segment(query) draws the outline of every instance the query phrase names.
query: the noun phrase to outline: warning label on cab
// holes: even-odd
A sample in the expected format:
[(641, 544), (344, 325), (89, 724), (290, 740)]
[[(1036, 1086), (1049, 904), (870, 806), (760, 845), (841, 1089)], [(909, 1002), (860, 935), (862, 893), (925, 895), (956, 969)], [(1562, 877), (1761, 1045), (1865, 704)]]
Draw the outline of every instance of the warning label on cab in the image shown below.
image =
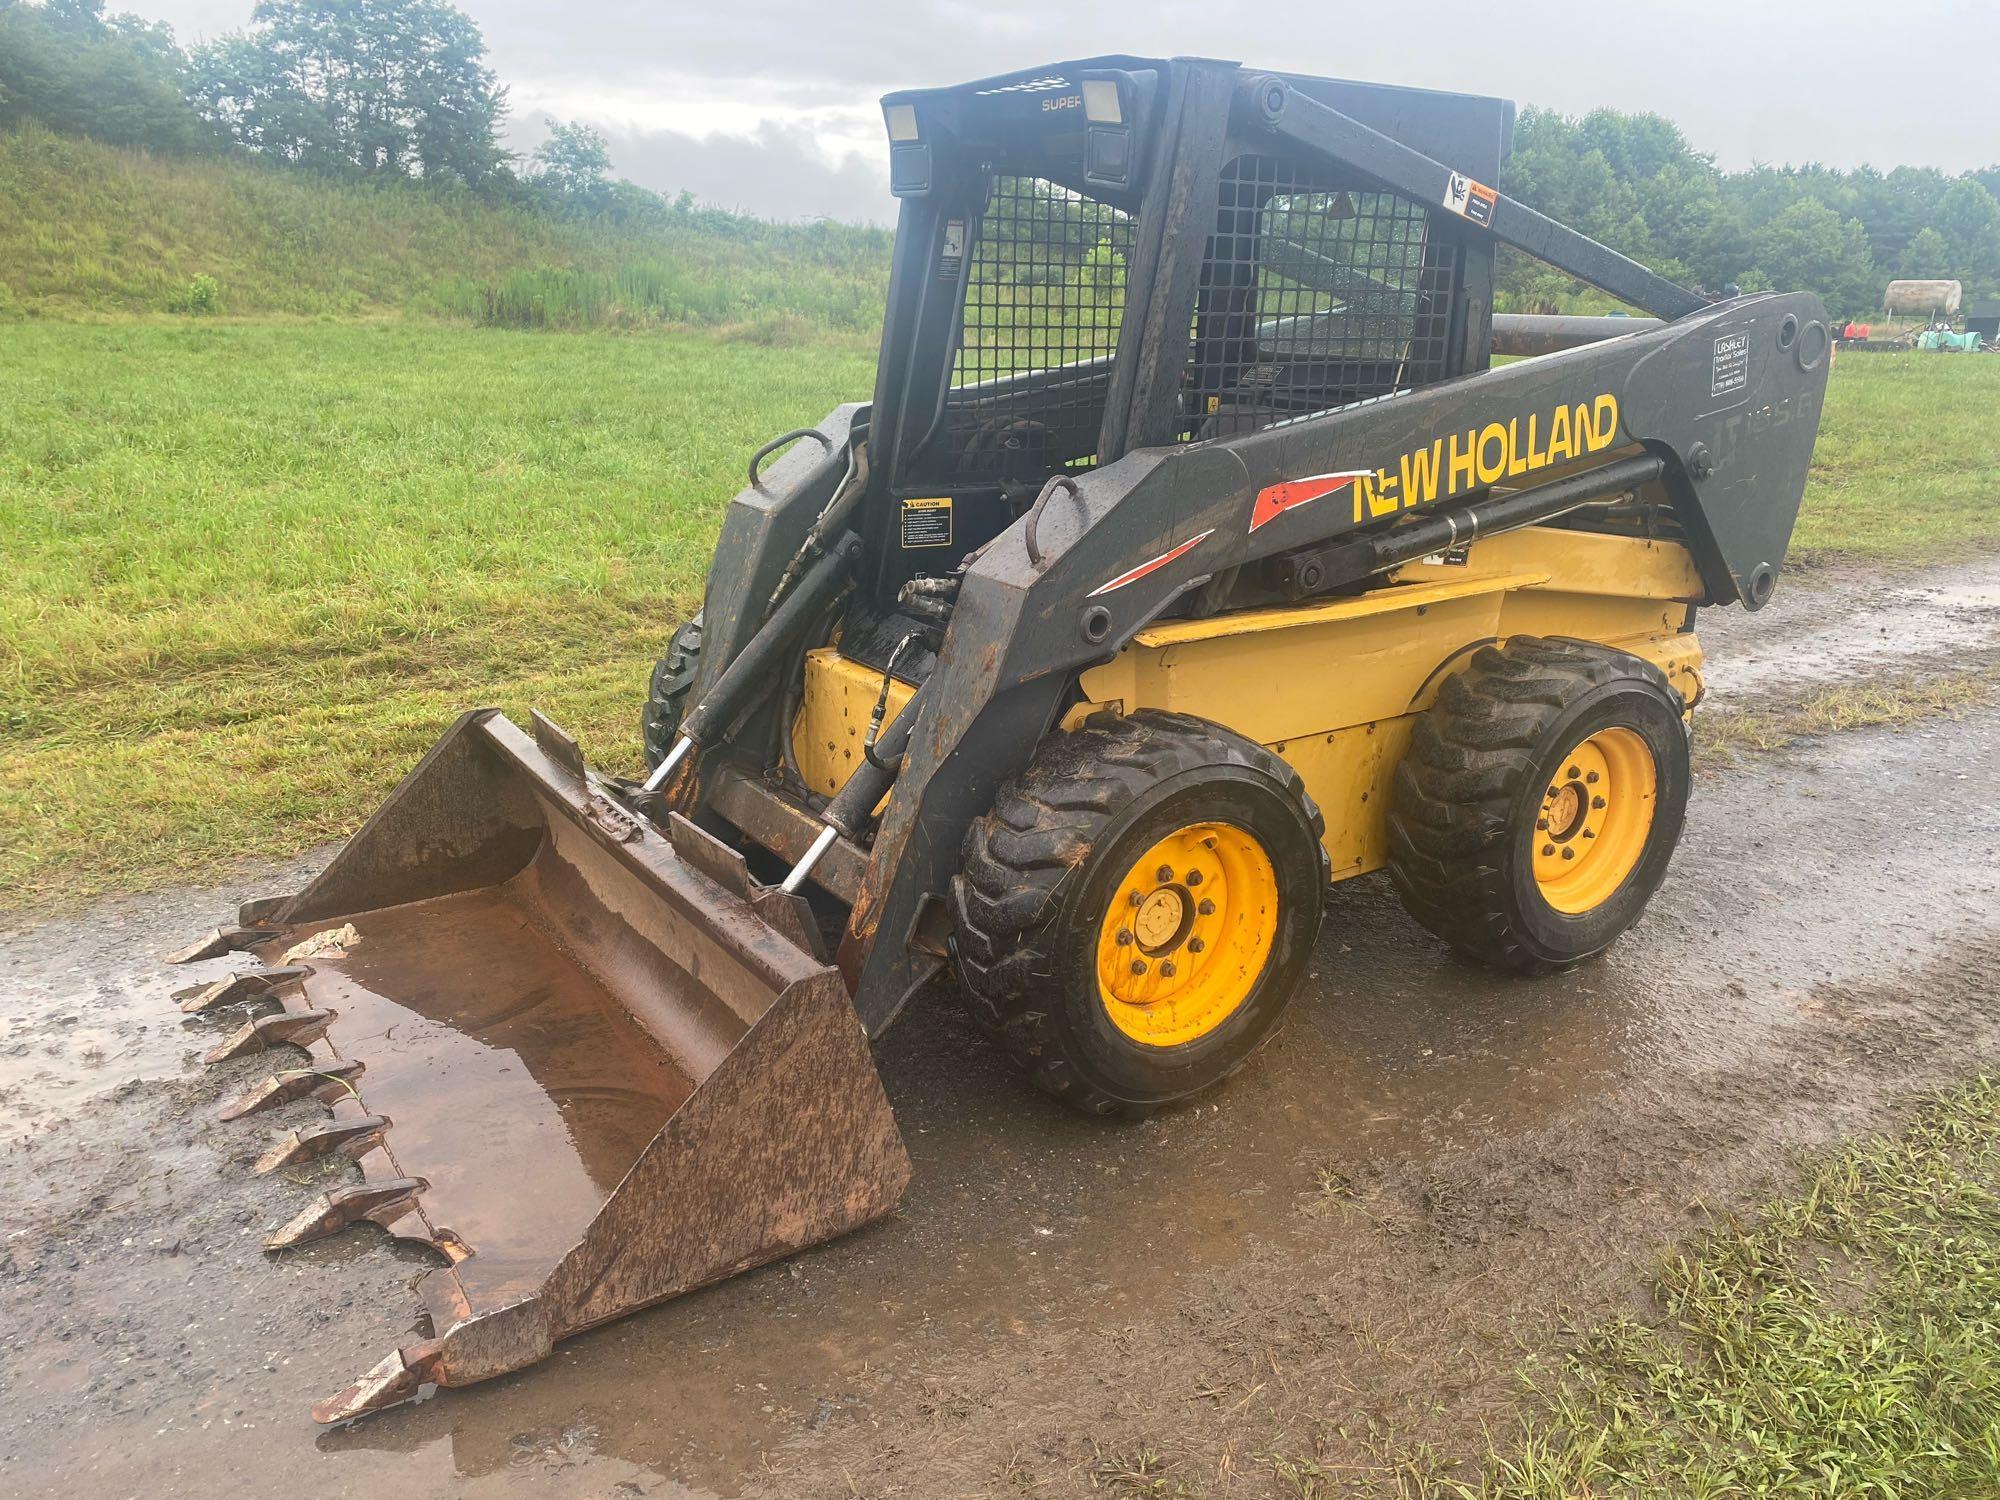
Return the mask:
[(1451, 172), (1442, 201), (1445, 208), (1481, 226), (1491, 227), (1498, 195), (1496, 190), (1457, 172)]
[(900, 545), (905, 549), (947, 546), (952, 542), (952, 497), (906, 498), (901, 502), (900, 523)]

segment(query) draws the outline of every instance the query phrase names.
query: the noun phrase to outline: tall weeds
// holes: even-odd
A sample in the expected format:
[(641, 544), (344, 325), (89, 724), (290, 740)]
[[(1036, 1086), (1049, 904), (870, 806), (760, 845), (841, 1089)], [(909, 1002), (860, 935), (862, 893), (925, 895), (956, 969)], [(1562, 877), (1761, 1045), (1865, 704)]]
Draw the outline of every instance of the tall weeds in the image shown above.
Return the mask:
[(890, 238), (886, 230), (826, 223), (787, 225), (627, 193), (617, 214), (571, 217), (532, 199), (493, 199), (455, 188), (328, 178), (241, 159), (159, 157), (30, 128), (0, 134), (0, 316), (71, 321), (188, 311), (190, 287), (203, 277), (215, 293), (207, 305), (233, 316), (346, 317), (406, 313), (520, 328), (584, 329), (670, 325), (762, 327), (775, 321), (864, 334), (880, 325)]

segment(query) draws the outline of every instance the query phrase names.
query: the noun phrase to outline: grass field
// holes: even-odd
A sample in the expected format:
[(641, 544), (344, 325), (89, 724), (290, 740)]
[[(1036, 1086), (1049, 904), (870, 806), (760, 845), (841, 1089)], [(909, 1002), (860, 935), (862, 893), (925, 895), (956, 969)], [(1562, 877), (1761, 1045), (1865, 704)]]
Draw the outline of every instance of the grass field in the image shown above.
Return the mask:
[(1851, 353), (1839, 359), (1832, 376), (1807, 499), (1794, 543), (1807, 554), (1834, 552), (1869, 559), (1934, 559), (2000, 542), (2000, 441), (1994, 415), (2000, 412), (2000, 357)]
[(776, 350), (691, 335), (565, 336), (399, 325), (27, 327), (7, 331), (10, 378), (0, 385), (0, 531), (8, 560), (0, 606), (0, 905), (43, 903), (174, 878), (200, 880), (238, 853), (284, 854), (350, 831), (457, 710), (480, 703), (549, 710), (608, 764), (632, 767), (647, 666), (673, 623), (696, 605), (721, 511), (757, 444), (870, 389), (873, 348), (843, 344)]
[[(0, 385), (0, 531), (10, 565), (0, 587), (0, 906), (33, 907), (176, 879), (201, 879), (239, 854), (285, 856), (351, 831), (457, 710), (478, 703), (551, 711), (607, 766), (632, 768), (644, 677), (669, 628), (697, 602), (719, 516), (752, 447), (870, 389), (873, 347), (857, 335), (774, 348), (697, 333), (536, 335), (412, 322), (249, 324), (180, 320), (84, 326), (18, 325), (5, 332), (11, 379)], [(1939, 556), (2000, 540), (2000, 457), (1987, 426), (2000, 397), (2000, 361), (1882, 355), (1839, 364), (1800, 544), (1880, 558)]]
[(1927, 1104), (1898, 1136), (1852, 1143), (1813, 1170), (1796, 1193), (1666, 1256), (1652, 1283), (1655, 1316), (1627, 1317), (1595, 1330), (1560, 1365), (1529, 1370), (1533, 1393), (1523, 1431), (1497, 1445), (1477, 1483), (1438, 1477), (1423, 1493), (1481, 1500), (1553, 1500), (1589, 1496), (1970, 1497), (2000, 1495), (2000, 1085), (1985, 1079)]

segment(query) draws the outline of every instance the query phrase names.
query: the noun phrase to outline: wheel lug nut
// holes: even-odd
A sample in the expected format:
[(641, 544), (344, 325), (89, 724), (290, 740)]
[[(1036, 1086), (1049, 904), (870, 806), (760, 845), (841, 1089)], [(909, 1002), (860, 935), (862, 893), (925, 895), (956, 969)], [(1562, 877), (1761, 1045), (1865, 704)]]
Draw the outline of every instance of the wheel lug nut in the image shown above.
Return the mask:
[(1568, 778), (1573, 780), (1579, 778), (1581, 774), (1579, 766), (1571, 765), (1566, 772)]
[(1147, 971), (1147, 965), (1142, 959), (1134, 959), (1131, 963), (1130, 967), (1131, 971), (1134, 975), (1144, 975)]
[(1596, 836), (1596, 831), (1587, 828), (1582, 831), (1582, 837), (1593, 840)]
[(1536, 819), (1536, 829), (1543, 832), (1549, 828), (1549, 820), (1545, 817)]
[(1555, 851), (1555, 846), (1551, 843), (1542, 845), (1541, 853), (1545, 856), (1552, 855)]
[(1204, 916), (1213, 915), (1216, 909), (1213, 900), (1204, 899), (1199, 902), (1197, 909), (1198, 914)]
[(1170, 959), (1161, 963), (1160, 972), (1163, 977), (1170, 978), (1175, 977), (1177, 972), (1176, 966)]
[(1575, 856), (1575, 849), (1566, 847), (1562, 851), (1562, 858), (1566, 860), (1572, 860)]
[(1139, 892), (1133, 891), (1128, 894), (1128, 901), (1129, 905), (1136, 908), (1142, 904), (1142, 898)]
[(1132, 932), (1120, 928), (1115, 935), (1115, 942), (1120, 946), (1128, 946), (1134, 941)]
[(1203, 879), (1202, 873), (1197, 869), (1189, 872), (1186, 878), (1186, 884), (1190, 886), (1197, 886), (1201, 884)]
[(1191, 953), (1199, 953), (1205, 950), (1205, 941), (1199, 937), (1193, 937), (1188, 940), (1187, 947)]
[(1587, 784), (1596, 784), (1600, 778), (1599, 773), (1595, 771), (1590, 771), (1585, 778)]
[(1605, 799), (1600, 795), (1592, 798), (1591, 804), (1593, 809), (1601, 810), (1607, 805)]
[(1156, 872), (1156, 878), (1159, 884), (1166, 884), (1172, 882), (1175, 874), (1169, 865), (1161, 865)]

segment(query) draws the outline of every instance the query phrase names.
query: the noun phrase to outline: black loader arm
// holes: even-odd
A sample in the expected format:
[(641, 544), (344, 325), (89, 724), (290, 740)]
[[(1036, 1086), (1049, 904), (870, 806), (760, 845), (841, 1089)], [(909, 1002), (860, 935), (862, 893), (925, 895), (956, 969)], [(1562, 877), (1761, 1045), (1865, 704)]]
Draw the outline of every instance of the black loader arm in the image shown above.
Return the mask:
[[(1229, 441), (1256, 496), (1233, 558), (1205, 548), (1203, 562), (1225, 567), (1393, 525), (1413, 512), (1453, 512), (1494, 486), (1520, 490), (1637, 447), (1663, 462), (1663, 481), (1707, 590), (1706, 604), (1741, 603), (1754, 610), (1767, 601), (1789, 543), (1806, 482), (1824, 398), (1830, 345), (1823, 305), (1809, 292), (1748, 297), (1663, 326), (1265, 430)], [(1218, 533), (1229, 536), (1229, 517), (1217, 515)]]
[(1749, 296), (1631, 335), (1209, 442), (1143, 450), (1075, 479), (1075, 493), (1053, 495), (1038, 521), (1038, 562), (1029, 556), (1022, 521), (993, 541), (969, 571), (912, 733), (898, 791), (885, 815), (840, 959), (866, 1026), (878, 1034), (938, 960), (909, 946), (925, 902), (945, 888), (970, 821), (988, 807), (1000, 782), (1019, 771), (1064, 708), (1077, 672), (1111, 658), (1139, 630), (1218, 575), (1315, 547), (1352, 561), (1355, 576), (1324, 579), (1330, 589), (1379, 571), (1364, 549), (1336, 545), (1446, 518), (1458, 540), (1502, 528), (1492, 491), (1523, 490), (1618, 459), (1651, 458), (1699, 569), (1708, 603), (1759, 607), (1770, 598), (1801, 501), (1822, 408), (1830, 343), (1822, 304), (1808, 293)]

